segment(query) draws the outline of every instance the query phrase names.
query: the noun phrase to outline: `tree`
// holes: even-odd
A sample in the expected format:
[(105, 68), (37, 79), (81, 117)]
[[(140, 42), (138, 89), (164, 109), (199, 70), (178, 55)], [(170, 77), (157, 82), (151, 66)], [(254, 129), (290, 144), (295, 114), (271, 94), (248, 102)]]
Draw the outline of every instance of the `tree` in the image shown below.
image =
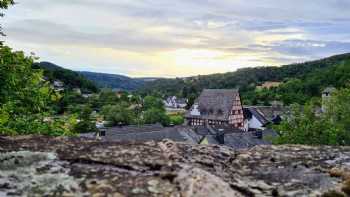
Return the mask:
[[(48, 83), (43, 80), (42, 70), (38, 69), (33, 69), (32, 66), (36, 58), (32, 56), (28, 57), (21, 51), (16, 52), (0, 43), (0, 134), (10, 135), (27, 134), (62, 135), (72, 135), (74, 134), (73, 130), (76, 120), (74, 116), (69, 116), (62, 118), (52, 118), (52, 109), (53, 105), (60, 97), (60, 95), (55, 93), (50, 87)], [(14, 0), (0, 0), (0, 9), (7, 9), (10, 5), (14, 4)], [(2, 34), (1, 29), (0, 34)]]
[(292, 115), (290, 119), (282, 122), (282, 123), (274, 128), (280, 132), (281, 136), (275, 140), (276, 144), (297, 144), (320, 145), (350, 145), (350, 105), (349, 101), (350, 97), (350, 89), (342, 89), (336, 93), (327, 105), (327, 112), (320, 114), (315, 113), (315, 109), (318, 107), (317, 102), (312, 101), (308, 102), (303, 108), (299, 105), (293, 105)]
[(146, 110), (143, 115), (144, 123), (147, 124), (151, 124), (160, 123), (164, 126), (169, 126), (170, 122), (170, 119), (162, 109), (156, 108), (151, 108), (147, 110)]
[(99, 101), (101, 106), (108, 105), (112, 105), (118, 102), (119, 102), (119, 100), (115, 92), (114, 92), (110, 89), (102, 89), (102, 91), (100, 93), (99, 97)]
[[(14, 0), (0, 0), (0, 9), (8, 9), (9, 6), (15, 4)], [(6, 35), (2, 32), (2, 28), (0, 25), (0, 35), (4, 35), (2, 36)], [(4, 15), (1, 11), (0, 13), (0, 17), (3, 17)]]
[(58, 120), (51, 118), (52, 114), (52, 107), (54, 103), (56, 103), (60, 95), (54, 92), (50, 87), (42, 78), (42, 71), (33, 69), (32, 66), (34, 59), (33, 57), (26, 57), (23, 52), (13, 52), (9, 47), (1, 45), (0, 48), (0, 117), (0, 134), (35, 134), (58, 135), (70, 135), (74, 133), (70, 130), (73, 126), (65, 123), (74, 123), (73, 118), (68, 121)]
[(133, 123), (135, 116), (132, 110), (130, 110), (127, 103), (118, 103), (120, 104), (112, 105), (107, 105), (102, 108), (102, 113), (107, 121), (109, 121), (113, 124), (111, 125), (127, 125)]
[(164, 106), (164, 104), (162, 100), (158, 98), (151, 96), (146, 96), (144, 99), (143, 109), (146, 111), (147, 110), (154, 108), (164, 111), (165, 111)]
[[(350, 136), (350, 101), (350, 88), (345, 88), (336, 92), (327, 105), (327, 110), (324, 116), (330, 121), (330, 123), (334, 124), (340, 129), (347, 132)], [(349, 135), (348, 137), (344, 139), (348, 139)]]

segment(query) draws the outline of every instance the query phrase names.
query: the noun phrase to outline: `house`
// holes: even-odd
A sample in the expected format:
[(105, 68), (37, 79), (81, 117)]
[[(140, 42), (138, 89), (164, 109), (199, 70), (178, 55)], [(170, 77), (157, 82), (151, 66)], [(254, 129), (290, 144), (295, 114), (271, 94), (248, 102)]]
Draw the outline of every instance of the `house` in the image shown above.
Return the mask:
[(82, 94), (82, 97), (88, 99), (86, 98), (90, 98), (94, 96), (94, 94)]
[(332, 87), (327, 87), (322, 93), (322, 107), (321, 112), (323, 112), (323, 113), (327, 111), (327, 104), (330, 100), (332, 96), (336, 90), (336, 88)]
[(282, 106), (245, 106), (244, 109), (244, 119), (245, 117), (244, 125), (244, 129), (245, 131), (254, 130), (265, 130), (267, 125), (271, 123), (274, 124), (278, 124), (282, 121), (283, 117), (284, 116), (288, 113), (288, 109)]
[(173, 108), (177, 109), (179, 108), (183, 109), (187, 106), (188, 100), (183, 98), (177, 98), (176, 96), (173, 96), (169, 97), (165, 100), (163, 101), (166, 108)]
[(64, 83), (63, 82), (59, 80), (55, 80), (53, 83), (53, 87), (55, 91), (59, 92), (64, 91)]
[(253, 107), (248, 107), (250, 108), (244, 108), (245, 122), (245, 129), (243, 130), (248, 131), (253, 129), (256, 130), (264, 130), (266, 125), (270, 122), (269, 121), (258, 109)]
[(54, 87), (64, 87), (64, 83), (63, 82), (59, 80), (55, 80), (53, 83)]
[(261, 85), (256, 87), (258, 90), (265, 89), (269, 89), (273, 88), (278, 87), (282, 84), (282, 82), (278, 82), (269, 81), (265, 82)]
[(241, 102), (240, 95), (238, 90), (230, 89), (205, 89), (198, 98), (190, 109), (185, 116), (187, 124), (191, 126), (216, 125), (222, 125), (226, 124), (231, 126), (231, 127), (243, 129), (244, 127), (244, 121), (243, 108)]

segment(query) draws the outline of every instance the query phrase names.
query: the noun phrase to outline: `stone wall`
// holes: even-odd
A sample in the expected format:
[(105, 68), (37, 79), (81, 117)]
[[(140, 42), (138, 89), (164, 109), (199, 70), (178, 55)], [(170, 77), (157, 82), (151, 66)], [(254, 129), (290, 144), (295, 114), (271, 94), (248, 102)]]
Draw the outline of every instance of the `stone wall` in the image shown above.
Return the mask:
[(125, 143), (103, 142), (79, 138), (18, 137), (14, 138), (0, 137), (0, 196), (10, 195), (15, 196), (119, 196), (209, 196), (217, 197), (222, 196), (350, 196), (350, 147), (319, 147), (297, 146), (263, 146), (245, 150), (236, 151), (225, 147), (215, 146), (204, 146), (176, 143), (171, 141), (140, 143)]

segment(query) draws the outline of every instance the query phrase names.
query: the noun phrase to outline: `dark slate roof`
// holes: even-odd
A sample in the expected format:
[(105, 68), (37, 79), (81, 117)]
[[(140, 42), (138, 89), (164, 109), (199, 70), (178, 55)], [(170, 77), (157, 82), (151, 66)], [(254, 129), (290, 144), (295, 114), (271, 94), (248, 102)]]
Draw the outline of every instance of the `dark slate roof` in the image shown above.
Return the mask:
[(209, 144), (215, 144), (228, 146), (235, 149), (251, 148), (251, 147), (259, 145), (268, 145), (272, 143), (267, 140), (267, 138), (274, 138), (278, 136), (277, 132), (271, 129), (266, 129), (268, 130), (260, 131), (258, 132), (262, 132), (262, 139), (257, 137), (258, 135), (257, 131), (248, 132), (244, 132), (239, 130), (224, 130), (222, 134), (224, 135), (224, 144), (220, 143), (219, 139), (220, 137), (220, 132), (216, 132), (214, 135), (211, 130), (209, 134), (205, 135), (206, 139), (207, 139)]
[(220, 125), (214, 125), (208, 126), (208, 127), (213, 129), (215, 133), (215, 134), (219, 132), (220, 132), (227, 134), (234, 133), (239, 133), (243, 132), (243, 131), (237, 128), (232, 127), (232, 125), (224, 124)]
[(264, 140), (256, 137), (255, 132), (247, 132), (243, 133), (238, 133), (225, 135), (225, 145), (235, 149), (239, 149), (250, 148), (259, 145), (267, 145), (271, 144), (271, 143)]
[(168, 128), (163, 128), (160, 130), (147, 130), (147, 128), (143, 128), (143, 130), (138, 132), (133, 130), (128, 131), (124, 129), (122, 132), (120, 132), (112, 130), (107, 130), (106, 134), (107, 135), (103, 137), (104, 140), (109, 141), (118, 141), (122, 142), (127, 141), (135, 141), (139, 142), (148, 141), (154, 140), (152, 141), (161, 141), (165, 139), (169, 139), (175, 141), (181, 142), (198, 143), (201, 137), (201, 136), (197, 135), (191, 128), (187, 127), (166, 127)]
[[(272, 130), (264, 130), (263, 133), (263, 139), (259, 139), (256, 134), (256, 132), (245, 132), (233, 133), (225, 134), (224, 137), (224, 144), (220, 144), (230, 147), (234, 149), (244, 149), (253, 147), (259, 145), (269, 145), (272, 143), (268, 141), (267, 142), (266, 138), (274, 138), (278, 136), (277, 132), (276, 132)], [(207, 135), (206, 137), (207, 139), (209, 144), (220, 145), (217, 135)]]
[(258, 109), (254, 108), (250, 108), (248, 109), (251, 114), (259, 120), (262, 124), (263, 125), (267, 125), (265, 124), (269, 123), (269, 121)]
[(209, 135), (211, 134), (209, 130), (206, 126), (197, 126), (195, 127), (194, 128), (195, 132), (199, 135), (204, 136)]
[(267, 129), (263, 131), (263, 136), (266, 137), (278, 137), (279, 135), (277, 132), (272, 129)]
[[(197, 104), (198, 102), (200, 113), (201, 111), (201, 118), (216, 120), (228, 120), (233, 104), (234, 98), (239, 95), (239, 94), (238, 90), (234, 89), (204, 89), (199, 97), (196, 101)], [(191, 117), (190, 112), (189, 114), (188, 112), (187, 117)]]
[(126, 134), (134, 133), (147, 132), (151, 132), (160, 131), (164, 129), (164, 127), (160, 124), (153, 124), (149, 125), (144, 125), (140, 126), (136, 125), (129, 126), (117, 127), (112, 127), (107, 129), (107, 130), (109, 133)]
[(177, 99), (176, 102), (178, 104), (187, 104), (187, 99), (183, 98), (179, 98), (181, 99)]
[(244, 106), (244, 115), (246, 119), (250, 119), (252, 114), (250, 111), (250, 109), (254, 109), (256, 111), (266, 119), (269, 121), (275, 120), (274, 119), (278, 116), (283, 117), (288, 115), (289, 111), (289, 108), (281, 106)]
[(93, 133), (82, 133), (78, 135), (81, 137), (93, 139), (96, 138), (96, 132), (91, 132)]
[(271, 106), (265, 106), (267, 107), (261, 106), (256, 106), (258, 107), (254, 107), (258, 110), (269, 120), (271, 121), (273, 119), (277, 116), (281, 116), (281, 117), (286, 115), (287, 114), (288, 114), (289, 109), (288, 107), (278, 106), (275, 107)]
[(207, 138), (209, 144), (214, 145), (220, 145), (219, 140), (218, 142), (217, 136), (213, 135), (209, 135), (205, 137)]

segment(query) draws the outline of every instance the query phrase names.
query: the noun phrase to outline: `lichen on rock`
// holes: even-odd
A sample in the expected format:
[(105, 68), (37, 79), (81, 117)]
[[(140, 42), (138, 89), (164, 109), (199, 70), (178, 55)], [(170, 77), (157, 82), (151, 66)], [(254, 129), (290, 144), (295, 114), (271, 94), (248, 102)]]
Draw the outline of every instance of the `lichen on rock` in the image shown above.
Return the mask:
[(80, 138), (64, 138), (34, 137), (10, 138), (6, 137), (0, 138), (0, 196), (5, 195), (24, 196), (28, 195), (39, 196), (47, 195), (58, 196), (174, 196), (306, 196), (349, 196), (350, 188), (348, 169), (350, 161), (350, 147), (315, 147), (291, 145), (287, 146), (260, 146), (245, 150), (235, 150), (222, 146), (206, 146), (178, 143), (166, 140), (162, 142), (130, 143), (121, 143), (109, 142)]
[(74, 177), (69, 176), (69, 169), (63, 167), (63, 161), (57, 161), (54, 153), (35, 152), (27, 151), (19, 151), (15, 152), (10, 152), (0, 153), (0, 169), (1, 173), (0, 178), (0, 196), (10, 195), (15, 196), (44, 195), (64, 194), (62, 193), (74, 188), (79, 189), (78, 183)]

